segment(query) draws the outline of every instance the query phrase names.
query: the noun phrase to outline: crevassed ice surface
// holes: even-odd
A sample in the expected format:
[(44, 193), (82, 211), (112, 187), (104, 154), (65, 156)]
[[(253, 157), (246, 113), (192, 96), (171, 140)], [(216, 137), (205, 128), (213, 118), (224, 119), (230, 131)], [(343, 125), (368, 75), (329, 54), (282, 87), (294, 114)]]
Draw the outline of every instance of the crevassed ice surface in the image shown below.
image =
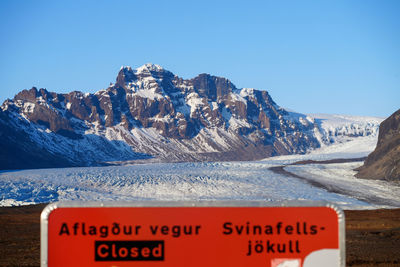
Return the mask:
[[(376, 140), (369, 137), (360, 137), (341, 145), (325, 147), (306, 155), (295, 155), (270, 158), (261, 161), (245, 162), (179, 163), (159, 163), (125, 166), (73, 168), (26, 170), (0, 173), (0, 206), (7, 206), (68, 200), (107, 201), (113, 200), (124, 201), (147, 200), (259, 200), (272, 201), (295, 200), (325, 200), (336, 204), (346, 209), (369, 208), (400, 206), (400, 191), (398, 185), (381, 181), (355, 179), (353, 169), (362, 163), (348, 163), (328, 165), (324, 164), (290, 166), (284, 167), (290, 171), (327, 184), (332, 183), (339, 187), (352, 189), (352, 194), (341, 194), (333, 193), (321, 188), (315, 187), (299, 179), (273, 173), (268, 167), (283, 165), (300, 160), (308, 159), (323, 160), (341, 157), (347, 158), (365, 156), (372, 150)], [(377, 196), (390, 200), (391, 205), (383, 205), (368, 196)], [(356, 199), (360, 196), (370, 201), (363, 201)]]
[(343, 205), (357, 205), (362, 206), (367, 204), (352, 198), (327, 192), (323, 189), (315, 188), (297, 179), (275, 174), (267, 168), (274, 166), (268, 162), (227, 162), (225, 163), (189, 163), (167, 164), (147, 164), (131, 166), (113, 167), (67, 168), (62, 169), (28, 170), (1, 174), (0, 189), (3, 205), (9, 200), (35, 203), (62, 200), (124, 200), (128, 201), (137, 200), (208, 200), (212, 199), (225, 200), (265, 200), (272, 201), (306, 199), (311, 200), (325, 200)]

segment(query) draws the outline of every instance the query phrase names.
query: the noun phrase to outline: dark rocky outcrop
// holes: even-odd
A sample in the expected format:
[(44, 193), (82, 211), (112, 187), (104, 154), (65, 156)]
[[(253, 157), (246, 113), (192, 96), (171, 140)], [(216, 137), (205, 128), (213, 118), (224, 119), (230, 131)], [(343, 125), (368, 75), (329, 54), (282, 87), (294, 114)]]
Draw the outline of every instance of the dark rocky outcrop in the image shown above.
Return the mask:
[(400, 109), (393, 114), (381, 123), (379, 130), (378, 142), (376, 148), (366, 159), (363, 166), (358, 169), (357, 177), (371, 179), (379, 179), (400, 181)]

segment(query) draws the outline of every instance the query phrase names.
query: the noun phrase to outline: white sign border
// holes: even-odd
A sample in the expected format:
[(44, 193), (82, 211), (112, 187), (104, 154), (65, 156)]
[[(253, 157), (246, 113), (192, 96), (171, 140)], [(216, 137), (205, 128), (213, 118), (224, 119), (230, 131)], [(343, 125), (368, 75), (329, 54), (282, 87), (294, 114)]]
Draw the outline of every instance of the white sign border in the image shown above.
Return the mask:
[(346, 243), (345, 236), (345, 216), (343, 210), (337, 206), (328, 202), (322, 201), (284, 201), (280, 202), (256, 201), (226, 200), (208, 200), (206, 201), (146, 201), (124, 202), (112, 201), (108, 202), (78, 201), (67, 201), (51, 203), (45, 207), (41, 214), (41, 221), (40, 225), (41, 237), (41, 267), (48, 267), (48, 223), (51, 212), (58, 208), (71, 207), (328, 207), (332, 209), (336, 212), (338, 217), (339, 231), (340, 267), (346, 267), (345, 250)]

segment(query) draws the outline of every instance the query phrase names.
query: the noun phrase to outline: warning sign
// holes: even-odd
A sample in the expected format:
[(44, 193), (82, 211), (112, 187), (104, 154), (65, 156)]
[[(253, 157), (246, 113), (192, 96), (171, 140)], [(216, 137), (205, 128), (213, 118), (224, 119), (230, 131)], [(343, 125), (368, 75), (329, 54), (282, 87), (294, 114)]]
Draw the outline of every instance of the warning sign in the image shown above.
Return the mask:
[(284, 206), (267, 206), (262, 202), (240, 203), (236, 206), (223, 202), (178, 203), (168, 204), (159, 202), (157, 206), (138, 202), (134, 206), (107, 204), (61, 203), (51, 204), (42, 212), (42, 266), (197, 266), (344, 266), (344, 221), (343, 212), (330, 205), (298, 206), (291, 204)]

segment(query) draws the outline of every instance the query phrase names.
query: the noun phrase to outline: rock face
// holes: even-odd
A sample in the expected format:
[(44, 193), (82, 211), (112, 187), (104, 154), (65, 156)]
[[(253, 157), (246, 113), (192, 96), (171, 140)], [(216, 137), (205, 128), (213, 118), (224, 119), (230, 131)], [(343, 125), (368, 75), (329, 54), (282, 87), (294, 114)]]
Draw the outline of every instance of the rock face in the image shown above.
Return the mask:
[(322, 134), (316, 135), (321, 130), (314, 119), (304, 115), (288, 112), (277, 105), (267, 92), (249, 88), (238, 89), (227, 79), (200, 73), (196, 78), (185, 80), (157, 65), (147, 64), (135, 69), (126, 66), (121, 68), (114, 84), (93, 94), (77, 92), (59, 94), (36, 88), (21, 91), (14, 99), (4, 101), (0, 111), (0, 146), (1, 168), (7, 168), (73, 166), (89, 166), (103, 164), (103, 162), (155, 158), (164, 161), (197, 161), (252, 160), (277, 155), (304, 153), (310, 149), (320, 147)]
[(366, 159), (363, 166), (358, 169), (357, 177), (371, 179), (400, 180), (400, 110), (398, 110), (388, 118), (382, 122), (379, 129), (378, 142), (376, 148)]

